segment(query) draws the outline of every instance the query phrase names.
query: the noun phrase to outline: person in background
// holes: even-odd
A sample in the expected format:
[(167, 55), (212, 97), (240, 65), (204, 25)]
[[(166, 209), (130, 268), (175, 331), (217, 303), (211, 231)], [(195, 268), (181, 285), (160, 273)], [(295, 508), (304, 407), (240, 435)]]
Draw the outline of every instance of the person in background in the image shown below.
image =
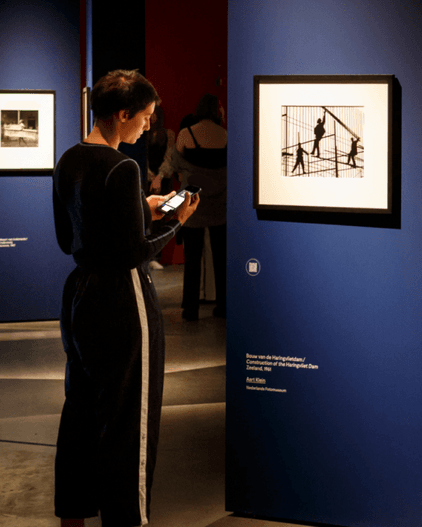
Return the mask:
[(195, 215), (187, 221), (182, 230), (185, 255), (182, 313), (183, 318), (190, 321), (198, 320), (199, 314), (201, 263), (204, 242), (205, 228), (209, 229), (214, 268), (216, 297), (216, 306), (213, 312), (214, 316), (226, 317), (226, 204), (227, 182), (227, 132), (221, 125), (218, 97), (207, 93), (198, 104), (196, 115), (198, 122), (181, 130), (177, 138), (176, 146), (173, 150), (171, 160), (173, 170), (182, 175), (182, 186), (195, 185), (201, 187), (201, 200)]
[(153, 234), (148, 234), (152, 222), (162, 217), (155, 209), (167, 198), (162, 196), (146, 197), (140, 185), (141, 177), (138, 163), (117, 150), (121, 141), (133, 144), (150, 126), (150, 120), (160, 100), (154, 87), (137, 71), (116, 70), (102, 77), (93, 88), (91, 102), (95, 123), (92, 131), (85, 140), (66, 151), (58, 162), (53, 179), (53, 199), (56, 234), (59, 246), (65, 254), (72, 255), (76, 265), (64, 285), (61, 318), (62, 341), (67, 356), (64, 405), (58, 434), (55, 473), (55, 513), (61, 520), (62, 527), (82, 527), (86, 517), (101, 516), (102, 527), (134, 527), (148, 523), (152, 481), (157, 451), (164, 373), (164, 338), (161, 312), (148, 269), (149, 262), (175, 234), (196, 210), (200, 199), (187, 197), (177, 215)]
[(149, 192), (152, 194), (166, 194), (171, 191), (173, 171), (170, 165), (170, 159), (171, 151), (175, 143), (175, 134), (173, 130), (164, 128), (164, 113), (161, 106), (157, 106), (151, 120), (151, 128), (148, 134), (148, 178), (150, 182), (150, 187)]
[[(175, 134), (173, 130), (164, 128), (164, 113), (161, 106), (156, 106), (154, 113), (151, 119), (151, 128), (148, 132), (147, 146), (148, 154), (148, 172), (149, 194), (161, 195), (166, 194), (172, 191), (173, 181), (173, 172), (170, 165), (170, 152), (175, 143)], [(151, 260), (149, 265), (150, 269), (158, 270), (162, 270), (163, 266), (159, 262), (161, 255), (161, 251), (155, 258)], [(158, 221), (153, 226), (153, 231), (159, 230), (160, 226)]]

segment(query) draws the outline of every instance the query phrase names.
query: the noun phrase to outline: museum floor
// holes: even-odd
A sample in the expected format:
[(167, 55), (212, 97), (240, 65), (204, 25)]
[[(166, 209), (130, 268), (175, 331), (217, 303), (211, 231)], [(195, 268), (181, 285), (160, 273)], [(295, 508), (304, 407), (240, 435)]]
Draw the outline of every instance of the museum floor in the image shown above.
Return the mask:
[[(153, 491), (151, 527), (254, 527), (289, 526), (284, 523), (237, 517), (225, 511), (224, 492), (225, 369), (225, 320), (212, 317), (212, 305), (202, 305), (199, 322), (182, 321), (180, 307), (183, 266), (169, 266), (160, 271), (153, 271), (153, 278), (158, 291), (165, 321), (166, 343), (166, 370), (161, 438)], [(63, 398), (64, 355), (62, 351), (58, 321), (0, 324), (0, 527), (59, 527), (59, 520), (53, 515), (53, 467), (56, 437)], [(99, 519), (92, 519), (86, 522), (86, 527), (100, 527)]]

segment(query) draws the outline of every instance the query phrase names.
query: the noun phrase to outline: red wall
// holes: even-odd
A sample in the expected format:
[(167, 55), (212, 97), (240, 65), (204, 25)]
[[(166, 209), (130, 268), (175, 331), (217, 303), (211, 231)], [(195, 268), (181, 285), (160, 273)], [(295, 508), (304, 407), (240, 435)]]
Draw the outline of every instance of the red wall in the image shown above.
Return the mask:
[(219, 96), (225, 110), (227, 111), (227, 26), (228, 0), (185, 0), (179, 3), (172, 0), (146, 0), (145, 12), (146, 18), (145, 26), (146, 34), (146, 77), (153, 83), (161, 98), (166, 119), (165, 127), (178, 132), (181, 119), (187, 114), (195, 112), (196, 106), (202, 96), (208, 92)]

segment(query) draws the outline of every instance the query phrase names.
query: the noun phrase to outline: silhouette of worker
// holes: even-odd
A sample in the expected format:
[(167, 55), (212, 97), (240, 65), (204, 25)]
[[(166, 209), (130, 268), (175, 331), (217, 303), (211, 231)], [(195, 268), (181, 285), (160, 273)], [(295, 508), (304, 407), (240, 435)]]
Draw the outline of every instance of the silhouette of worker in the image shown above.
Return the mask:
[(316, 149), (317, 153), (317, 157), (320, 157), (319, 143), (325, 133), (325, 127), (324, 129), (326, 115), (326, 111), (324, 111), (323, 119), (318, 118), (317, 124), (314, 129), (315, 138), (314, 141), (313, 149), (310, 155), (314, 155)]
[(292, 171), (292, 173), (295, 171), (299, 164), (302, 166), (303, 174), (307, 173), (305, 171), (303, 157), (303, 153), (309, 154), (302, 148), (300, 141), (296, 153), (296, 162), (294, 167)]
[(355, 141), (352, 137), (351, 140), (351, 149), (348, 155), (348, 159), (347, 164), (351, 165), (350, 164), (350, 161), (352, 161), (353, 165), (352, 165), (355, 169), (356, 167), (355, 157), (357, 154), (357, 144), (359, 140), (359, 138), (358, 137)]

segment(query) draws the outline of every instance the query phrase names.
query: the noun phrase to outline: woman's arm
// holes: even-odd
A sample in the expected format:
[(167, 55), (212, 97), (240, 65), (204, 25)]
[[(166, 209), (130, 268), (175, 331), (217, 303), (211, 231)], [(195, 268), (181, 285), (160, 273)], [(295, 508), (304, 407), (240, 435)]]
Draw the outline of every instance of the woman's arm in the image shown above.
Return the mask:
[(153, 215), (144, 193), (141, 188), (139, 166), (135, 161), (128, 159), (118, 165), (108, 176), (106, 186), (106, 191), (109, 215), (108, 222), (110, 233), (110, 245), (118, 254), (112, 256), (126, 265), (133, 268), (153, 258), (168, 242), (175, 234), (181, 225), (179, 221), (175, 219), (169, 221), (153, 234), (147, 234), (147, 230), (150, 226), (155, 212), (155, 207), (153, 207)]
[(108, 223), (110, 227), (110, 246), (119, 253), (115, 256), (126, 265), (133, 268), (151, 259), (160, 252), (163, 248), (195, 210), (199, 201), (195, 199), (187, 201), (181, 207), (176, 217), (161, 225), (158, 231), (151, 234), (147, 233), (153, 219), (158, 217), (155, 208), (167, 197), (159, 196), (151, 196), (149, 202), (141, 188), (139, 166), (135, 161), (128, 159), (117, 166), (107, 178), (106, 190), (108, 199), (110, 216)]

